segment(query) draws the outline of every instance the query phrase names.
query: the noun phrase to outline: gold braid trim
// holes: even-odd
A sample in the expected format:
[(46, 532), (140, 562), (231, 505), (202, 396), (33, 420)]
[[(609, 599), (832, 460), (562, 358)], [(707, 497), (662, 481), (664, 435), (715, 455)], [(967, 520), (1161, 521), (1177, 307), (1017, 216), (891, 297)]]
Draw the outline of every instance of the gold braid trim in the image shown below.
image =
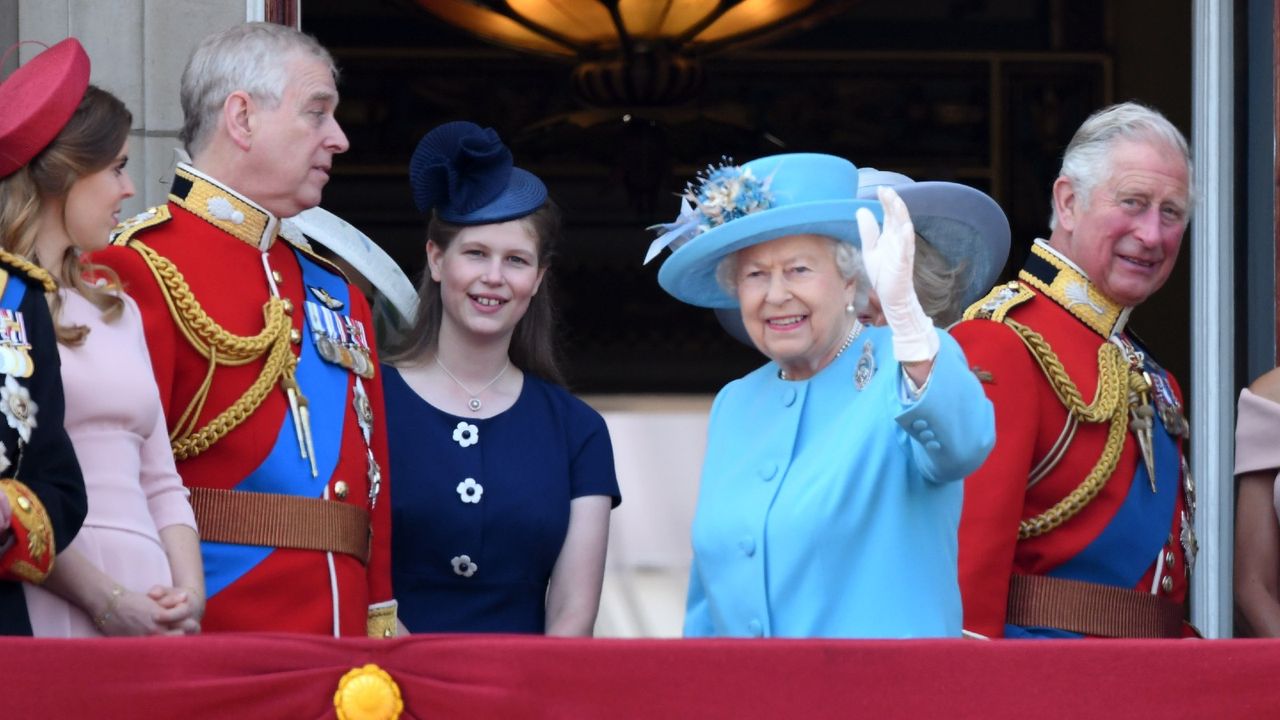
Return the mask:
[(1128, 413), (1127, 396), (1131, 379), (1140, 383), (1141, 379), (1128, 373), (1129, 365), (1120, 349), (1110, 342), (1104, 343), (1098, 350), (1099, 381), (1093, 402), (1086, 405), (1080, 393), (1044, 337), (1028, 327), (1006, 317), (1003, 322), (1018, 334), (1030, 350), (1060, 401), (1080, 421), (1093, 423), (1110, 422), (1103, 450), (1097, 462), (1079, 486), (1066, 497), (1041, 514), (1020, 522), (1018, 536), (1020, 540), (1042, 535), (1054, 529), (1074, 516), (1093, 500), (1113, 474), (1123, 448), (1128, 428)]
[[(264, 329), (255, 336), (237, 336), (223, 328), (206, 313), (191, 291), (182, 274), (171, 261), (136, 239), (127, 244), (139, 253), (157, 280), (174, 321), (193, 348), (210, 362), (203, 382), (173, 427), (170, 438), (175, 459), (188, 459), (205, 451), (252, 414), (278, 382), (286, 386), (293, 384), (297, 361), (290, 349), (289, 333), (291, 325), (280, 299), (273, 296), (263, 307)], [(240, 366), (259, 359), (265, 353), (267, 357), (259, 376), (238, 400), (199, 429), (195, 425), (209, 394), (216, 366)]]
[(0, 260), (24, 272), (33, 280), (41, 284), (46, 293), (56, 292), (58, 288), (56, 282), (48, 272), (37, 264), (10, 252), (0, 249)]

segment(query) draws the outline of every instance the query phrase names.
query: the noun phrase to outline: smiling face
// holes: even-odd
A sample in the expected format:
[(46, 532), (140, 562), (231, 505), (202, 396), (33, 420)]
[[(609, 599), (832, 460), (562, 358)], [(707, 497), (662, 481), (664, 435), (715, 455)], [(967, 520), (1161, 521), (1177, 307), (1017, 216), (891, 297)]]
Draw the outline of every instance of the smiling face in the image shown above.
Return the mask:
[(843, 278), (837, 267), (832, 239), (816, 235), (791, 235), (739, 250), (734, 278), (743, 319), (748, 334), (757, 348), (781, 367), (792, 379), (804, 379), (812, 376), (831, 362), (848, 332), (852, 319), (844, 309), (855, 297), (855, 280)]
[(268, 110), (259, 100), (252, 118), (249, 153), (250, 170), (246, 175), (245, 194), (279, 217), (288, 217), (320, 204), (323, 187), (327, 184), (334, 155), (347, 151), (350, 143), (333, 115), (338, 103), (338, 93), (328, 64), (316, 57), (302, 53), (293, 53), (286, 62), (288, 82), (278, 105)]
[(100, 249), (107, 245), (109, 234), (118, 222), (123, 200), (134, 195), (135, 188), (125, 169), (128, 159), (129, 145), (127, 139), (108, 166), (100, 170), (80, 177), (71, 185), (66, 198), (64, 216), (69, 239), (77, 248), (89, 252)]
[(427, 260), (432, 279), (438, 283), (443, 311), (441, 331), (471, 336), (476, 339), (501, 338), (507, 342), (540, 286), (545, 270), (538, 265), (538, 243), (523, 220), (514, 220), (502, 223), (465, 227), (443, 249), (434, 242), (427, 242)]
[(1060, 177), (1053, 186), (1058, 223), (1049, 244), (1081, 268), (1099, 291), (1122, 306), (1137, 306), (1164, 284), (1175, 265), (1187, 224), (1189, 205), (1187, 166), (1178, 150), (1149, 142), (1117, 140), (1110, 151), (1110, 173), (1093, 191), (1087, 201), (1076, 193), (1069, 178)]

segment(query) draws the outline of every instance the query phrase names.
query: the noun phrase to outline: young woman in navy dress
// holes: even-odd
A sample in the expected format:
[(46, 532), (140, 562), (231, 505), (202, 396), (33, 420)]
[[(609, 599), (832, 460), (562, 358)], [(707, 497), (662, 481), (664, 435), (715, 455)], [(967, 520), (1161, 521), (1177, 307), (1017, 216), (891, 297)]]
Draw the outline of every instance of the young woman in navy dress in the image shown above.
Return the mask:
[(416, 205), (428, 218), (426, 261), (416, 322), (389, 356), (384, 377), (393, 492), (393, 582), (403, 624), (412, 632), (495, 632), (587, 636), (592, 633), (601, 593), (610, 509), (620, 501), (609, 437), (602, 416), (561, 388), (552, 339), (553, 312), (546, 284), (548, 267), (560, 229), (559, 212), (538, 177), (513, 166), (511, 154), (493, 130), (454, 121), (432, 130), (422, 139), (411, 160), (410, 177)]

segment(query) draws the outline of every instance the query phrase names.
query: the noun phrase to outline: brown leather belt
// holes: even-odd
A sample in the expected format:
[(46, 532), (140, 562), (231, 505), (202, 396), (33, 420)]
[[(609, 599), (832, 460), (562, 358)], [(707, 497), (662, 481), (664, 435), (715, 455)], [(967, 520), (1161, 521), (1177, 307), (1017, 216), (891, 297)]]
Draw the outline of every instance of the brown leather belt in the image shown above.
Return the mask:
[(1013, 575), (1010, 581), (1006, 619), (1008, 623), (1031, 627), (1049, 627), (1101, 637), (1148, 638), (1179, 638), (1184, 636), (1184, 609), (1181, 604), (1153, 595), (1126, 589), (1079, 581), (1027, 575)]
[(278, 494), (193, 487), (190, 498), (201, 540), (270, 547), (301, 549), (345, 553), (367, 564), (369, 552), (370, 515), (365, 508), (334, 501)]

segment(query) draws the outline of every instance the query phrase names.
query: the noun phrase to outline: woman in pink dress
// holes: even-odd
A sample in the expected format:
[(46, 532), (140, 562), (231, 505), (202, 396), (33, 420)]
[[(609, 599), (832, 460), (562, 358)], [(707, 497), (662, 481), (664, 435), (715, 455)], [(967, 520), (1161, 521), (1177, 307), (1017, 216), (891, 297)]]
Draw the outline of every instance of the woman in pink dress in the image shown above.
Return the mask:
[(1240, 622), (1240, 634), (1261, 637), (1280, 637), (1280, 496), (1280, 442), (1280, 367), (1263, 375), (1240, 394), (1236, 435), (1236, 475), (1238, 479), (1235, 556), (1235, 600)]
[[(81, 261), (80, 254), (106, 246), (124, 200), (135, 192), (125, 168), (132, 115), (116, 97), (90, 84), (74, 113), (53, 141), (24, 168), (25, 180), (12, 186), (15, 193), (26, 194), (28, 213), (10, 220), (15, 253), (34, 260), (58, 281), (58, 293), (48, 296), (58, 340), (66, 398), (65, 425), (84, 473), (90, 511), (77, 537), (57, 558), (44, 586), (24, 585), (32, 629), (37, 637), (75, 637), (107, 635), (185, 634), (198, 632), (204, 603), (203, 574), (193, 513), (175, 468), (137, 306), (111, 283), (111, 274)], [(86, 283), (86, 274), (107, 277), (107, 282)]]

